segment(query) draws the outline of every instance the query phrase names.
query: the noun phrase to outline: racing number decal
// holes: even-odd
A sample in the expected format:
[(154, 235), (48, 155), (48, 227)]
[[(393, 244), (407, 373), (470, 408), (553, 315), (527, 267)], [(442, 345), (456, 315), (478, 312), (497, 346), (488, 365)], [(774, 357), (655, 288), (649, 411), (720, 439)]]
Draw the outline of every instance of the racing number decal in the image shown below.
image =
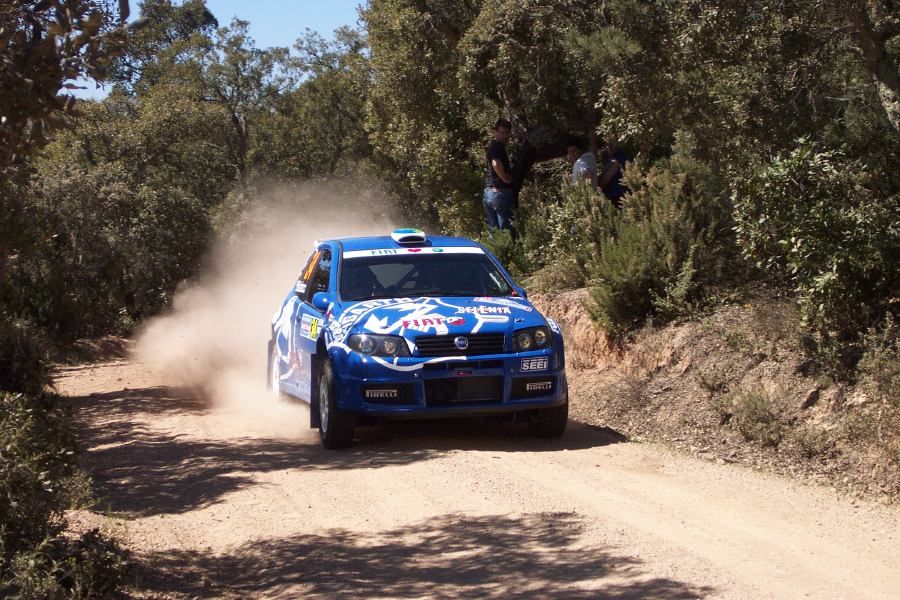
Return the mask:
[(315, 341), (318, 337), (318, 330), (322, 320), (307, 314), (303, 314), (301, 318), (300, 333), (305, 338)]

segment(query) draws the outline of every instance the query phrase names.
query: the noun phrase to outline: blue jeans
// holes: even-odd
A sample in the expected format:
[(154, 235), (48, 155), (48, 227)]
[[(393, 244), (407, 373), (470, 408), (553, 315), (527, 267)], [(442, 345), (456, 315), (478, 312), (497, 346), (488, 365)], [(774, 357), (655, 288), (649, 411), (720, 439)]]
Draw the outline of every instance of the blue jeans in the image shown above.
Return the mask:
[(483, 204), (486, 218), (489, 230), (500, 229), (511, 230), (511, 218), (513, 193), (512, 189), (500, 188), (498, 192), (486, 187), (483, 196)]

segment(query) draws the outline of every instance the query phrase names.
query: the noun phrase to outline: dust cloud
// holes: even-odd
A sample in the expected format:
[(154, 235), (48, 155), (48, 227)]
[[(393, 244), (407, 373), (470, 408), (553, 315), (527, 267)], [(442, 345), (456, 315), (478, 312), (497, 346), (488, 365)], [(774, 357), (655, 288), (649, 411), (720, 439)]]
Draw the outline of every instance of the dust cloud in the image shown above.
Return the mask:
[(384, 196), (378, 192), (345, 182), (341, 186), (317, 184), (273, 185), (255, 196), (250, 207), (239, 214), (222, 232), (206, 261), (202, 275), (178, 288), (169, 312), (150, 321), (137, 338), (136, 358), (160, 371), (174, 385), (187, 386), (210, 403), (216, 412), (239, 419), (247, 430), (259, 434), (294, 439), (310, 436), (308, 411), (302, 403), (280, 401), (266, 389), (267, 343), (271, 334), (271, 320), (285, 295), (291, 290), (316, 240), (336, 236), (383, 234), (394, 227), (386, 216)]

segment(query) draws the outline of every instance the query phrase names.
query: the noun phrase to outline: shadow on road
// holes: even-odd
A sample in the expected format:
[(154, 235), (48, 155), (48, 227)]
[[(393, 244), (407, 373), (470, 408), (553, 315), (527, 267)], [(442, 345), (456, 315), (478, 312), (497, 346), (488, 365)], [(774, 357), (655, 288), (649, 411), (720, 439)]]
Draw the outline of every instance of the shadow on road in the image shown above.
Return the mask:
[(455, 451), (518, 452), (578, 450), (626, 441), (624, 436), (605, 428), (596, 428), (571, 421), (565, 437), (553, 441), (531, 437), (523, 423), (498, 422), (488, 419), (440, 421), (405, 421), (360, 429), (356, 445), (341, 451), (326, 451), (315, 441), (292, 441), (264, 437), (200, 438), (197, 431), (187, 432), (154, 429), (150, 425), (156, 416), (175, 412), (203, 419), (209, 406), (185, 390), (163, 386), (90, 395), (72, 398), (81, 426), (79, 436), (84, 467), (93, 475), (98, 508), (125, 517), (183, 513), (219, 502), (226, 494), (253, 485), (256, 474), (289, 469), (333, 470), (338, 469), (370, 469), (434, 459)]
[(342, 529), (329, 530), (317, 535), (302, 535), (251, 542), (220, 556), (194, 552), (168, 552), (142, 556), (137, 587), (207, 597), (292, 597), (319, 598), (353, 597), (442, 598), (531, 598), (684, 599), (702, 597), (713, 591), (670, 579), (648, 577), (638, 559), (579, 543), (584, 524), (572, 513), (540, 513), (521, 516), (469, 516), (452, 514), (398, 529), (359, 534)]
[(531, 436), (525, 423), (488, 419), (463, 419), (387, 422), (378, 426), (362, 428), (358, 431), (356, 447), (360, 449), (391, 447), (404, 448), (429, 448), (441, 450), (475, 450), (509, 452), (527, 451), (536, 452), (586, 449), (629, 441), (625, 436), (608, 427), (595, 427), (570, 420), (564, 437), (556, 439), (541, 439)]

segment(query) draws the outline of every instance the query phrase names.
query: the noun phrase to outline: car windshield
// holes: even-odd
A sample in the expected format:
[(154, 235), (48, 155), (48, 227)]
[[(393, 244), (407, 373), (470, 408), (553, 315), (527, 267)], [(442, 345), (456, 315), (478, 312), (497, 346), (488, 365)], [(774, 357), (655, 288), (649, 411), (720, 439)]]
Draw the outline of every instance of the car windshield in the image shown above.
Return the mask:
[(340, 276), (340, 292), (342, 300), (362, 300), (379, 298), (425, 296), (506, 296), (512, 293), (513, 288), (502, 273), (485, 254), (469, 254), (419, 255), (403, 254), (344, 259)]

